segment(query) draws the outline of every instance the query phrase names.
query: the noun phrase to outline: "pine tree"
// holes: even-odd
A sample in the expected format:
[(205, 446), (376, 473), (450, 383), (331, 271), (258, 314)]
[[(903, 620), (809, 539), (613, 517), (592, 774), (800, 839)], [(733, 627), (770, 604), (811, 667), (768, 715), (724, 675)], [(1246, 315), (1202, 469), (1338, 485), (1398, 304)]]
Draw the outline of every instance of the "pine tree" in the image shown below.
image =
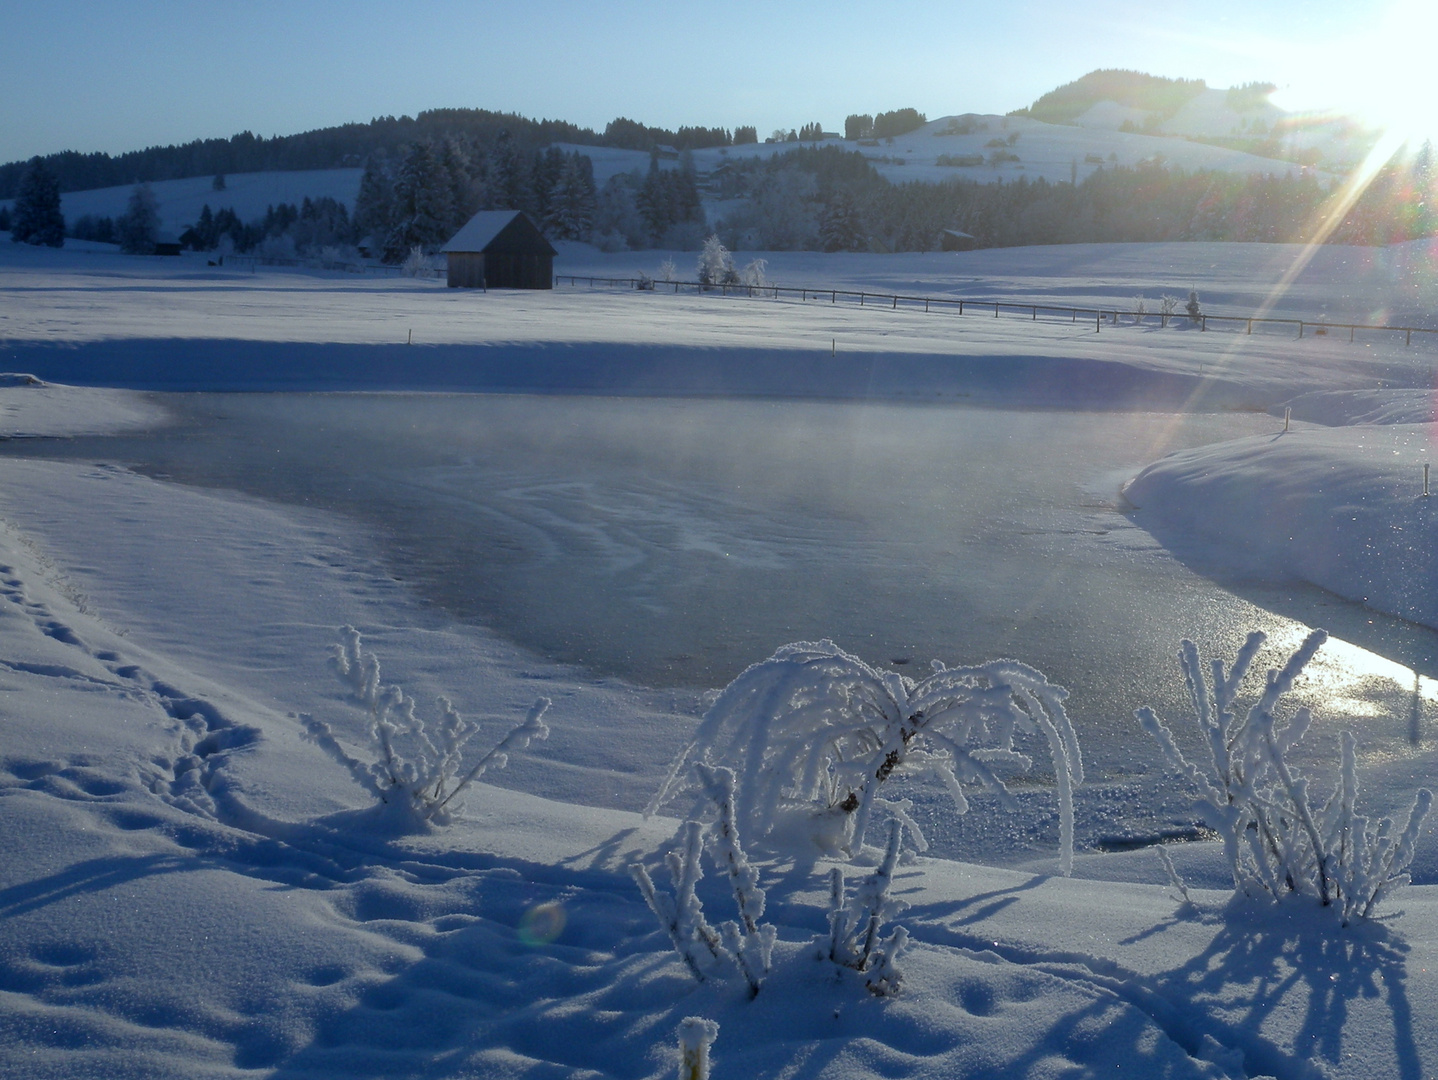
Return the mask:
[(865, 234), (859, 211), (852, 197), (847, 191), (841, 189), (836, 191), (821, 212), (819, 222), (819, 240), (821, 248), (827, 252), (863, 250), (865, 243)]
[(385, 161), (378, 157), (371, 157), (366, 163), (356, 198), (353, 221), (357, 242), (371, 236), (382, 242), (388, 235), (392, 227), (393, 211), (393, 182)]
[(58, 179), (45, 167), (41, 158), (36, 156), (31, 161), (21, 180), (11, 221), (12, 241), (55, 247), (63, 247), (65, 225), (62, 213)]
[(156, 199), (149, 185), (141, 183), (132, 190), (126, 212), (117, 220), (116, 225), (121, 251), (131, 254), (150, 254), (154, 252), (160, 224)]
[(442, 168), (432, 145), (425, 142), (412, 145), (400, 167), (394, 184), (393, 215), (390, 231), (385, 241), (384, 254), (386, 261), (400, 261), (415, 247), (432, 248), (444, 243), (450, 237), (453, 214), (449, 177)]
[(587, 156), (576, 153), (568, 156), (552, 197), (551, 216), (554, 236), (563, 239), (586, 240), (591, 233), (596, 205), (596, 197), (592, 173), (592, 162)]
[(500, 131), (488, 159), (485, 178), (485, 201), (487, 209), (524, 209), (527, 199), (525, 171), (522, 167), (518, 154), (507, 131)]

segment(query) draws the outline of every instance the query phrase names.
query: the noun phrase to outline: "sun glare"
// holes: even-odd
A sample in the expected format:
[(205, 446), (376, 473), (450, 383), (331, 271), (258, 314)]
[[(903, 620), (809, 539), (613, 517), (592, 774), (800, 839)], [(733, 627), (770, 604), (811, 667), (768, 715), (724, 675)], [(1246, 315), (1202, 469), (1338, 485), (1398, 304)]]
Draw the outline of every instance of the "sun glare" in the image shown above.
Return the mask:
[(1415, 151), (1425, 140), (1438, 140), (1438, 70), (1433, 63), (1432, 44), (1438, 36), (1438, 8), (1429, 0), (1396, 0), (1372, 28), (1355, 27), (1356, 33), (1341, 46), (1336, 68), (1325, 73), (1338, 108), (1354, 113), (1383, 133), (1382, 143), (1391, 155), (1406, 143)]

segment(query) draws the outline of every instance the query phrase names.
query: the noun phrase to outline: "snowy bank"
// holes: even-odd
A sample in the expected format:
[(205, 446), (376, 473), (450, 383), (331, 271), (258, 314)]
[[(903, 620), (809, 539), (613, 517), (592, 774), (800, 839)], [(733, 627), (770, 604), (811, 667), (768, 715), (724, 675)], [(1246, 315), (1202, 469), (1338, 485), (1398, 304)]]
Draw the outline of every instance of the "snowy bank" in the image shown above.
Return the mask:
[(1148, 466), (1123, 491), (1138, 510), (1137, 520), (1170, 547), (1191, 553), (1200, 548), (1216, 561), (1241, 563), (1266, 575), (1298, 577), (1347, 598), (1416, 622), (1438, 628), (1438, 559), (1433, 558), (1438, 531), (1438, 499), (1424, 496), (1424, 466), (1438, 463), (1438, 425), (1397, 423), (1329, 428), (1295, 427), (1286, 432), (1178, 452)]
[(165, 422), (167, 415), (162, 407), (142, 394), (121, 389), (50, 385), (30, 374), (0, 373), (0, 439), (104, 434), (157, 427)]

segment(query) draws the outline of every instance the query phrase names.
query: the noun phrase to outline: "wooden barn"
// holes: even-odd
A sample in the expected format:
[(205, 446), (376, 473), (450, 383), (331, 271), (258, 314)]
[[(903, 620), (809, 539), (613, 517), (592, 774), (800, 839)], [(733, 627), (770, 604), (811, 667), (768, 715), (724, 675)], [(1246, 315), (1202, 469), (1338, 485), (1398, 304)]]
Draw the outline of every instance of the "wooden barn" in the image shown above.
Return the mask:
[(448, 260), (447, 281), (448, 287), (550, 289), (553, 285), (553, 260), (557, 252), (526, 213), (515, 210), (495, 210), (476, 213), (442, 249)]

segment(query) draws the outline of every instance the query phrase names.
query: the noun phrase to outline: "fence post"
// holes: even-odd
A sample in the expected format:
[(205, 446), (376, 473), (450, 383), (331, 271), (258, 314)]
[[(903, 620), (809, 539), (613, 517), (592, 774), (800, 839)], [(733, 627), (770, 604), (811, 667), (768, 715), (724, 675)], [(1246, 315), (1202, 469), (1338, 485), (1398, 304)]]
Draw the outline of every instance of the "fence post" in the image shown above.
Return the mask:
[(1036, 321), (1037, 309), (1035, 305), (1032, 310), (1032, 321)]
[(964, 301), (961, 299), (959, 302), (959, 314), (962, 315), (964, 314)]
[(995, 309), (994, 313), (996, 318), (1000, 317), (999, 316), (999, 304), (995, 302)]
[(1301, 340), (1304, 336), (1304, 323), (1301, 319), (1299, 322), (1299, 334), (1298, 336)]
[(865, 295), (861, 290), (860, 296), (861, 302), (861, 306), (865, 306)]
[(1206, 332), (1206, 322), (1207, 316), (1201, 316), (1201, 331)]
[(897, 301), (898, 297), (895, 295), (891, 306), (891, 310), (896, 310), (897, 306)]
[(924, 309), (927, 314), (929, 311), (929, 301), (927, 297), (925, 300), (925, 307)]
[(1253, 321), (1250, 317), (1247, 322), (1247, 334), (1251, 336), (1252, 332)]
[(1356, 327), (1350, 324), (1350, 343), (1354, 342), (1354, 338)]
[(1411, 328), (1406, 330), (1405, 346), (1411, 346), (1411, 335), (1412, 331)]
[(831, 303), (836, 303), (836, 291), (831, 291)]
[(1095, 332), (1100, 334), (1101, 330), (1102, 312), (1096, 312), (1095, 321), (1096, 323)]

